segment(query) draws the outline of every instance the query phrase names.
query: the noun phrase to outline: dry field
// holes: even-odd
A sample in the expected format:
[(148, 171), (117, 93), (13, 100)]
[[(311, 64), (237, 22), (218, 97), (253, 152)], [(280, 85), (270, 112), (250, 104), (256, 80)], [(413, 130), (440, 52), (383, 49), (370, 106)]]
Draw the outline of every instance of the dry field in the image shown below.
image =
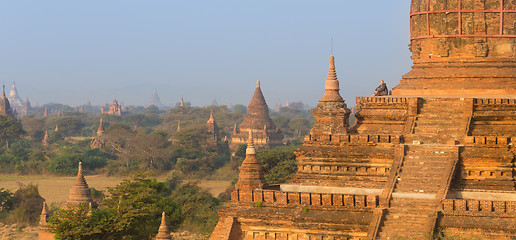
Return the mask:
[[(40, 195), (47, 200), (47, 204), (60, 203), (67, 200), (70, 188), (74, 184), (75, 177), (43, 176), (44, 175), (27, 176), (5, 175), (0, 175), (0, 188), (5, 188), (14, 192), (21, 184), (25, 185), (31, 183), (39, 186)], [(84, 176), (89, 186), (102, 191), (107, 190), (108, 187), (114, 187), (128, 177), (109, 177), (101, 175), (93, 175), (91, 176)], [(198, 184), (200, 187), (206, 189), (215, 196), (222, 192), (230, 185), (230, 181), (201, 180)], [(159, 181), (164, 179), (158, 177)]]

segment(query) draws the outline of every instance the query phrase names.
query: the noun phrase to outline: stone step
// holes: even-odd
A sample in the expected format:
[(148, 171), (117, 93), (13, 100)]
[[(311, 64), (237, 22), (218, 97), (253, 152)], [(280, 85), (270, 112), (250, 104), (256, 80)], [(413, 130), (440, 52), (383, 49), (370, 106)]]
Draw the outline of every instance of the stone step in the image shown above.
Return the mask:
[(420, 183), (421, 184), (425, 184), (430, 183), (439, 184), (442, 178), (441, 176), (419, 176), (416, 174), (401, 174), (398, 178), (398, 184), (406, 184), (404, 183), (416, 184)]
[(435, 164), (441, 164), (447, 162), (446, 160), (442, 159), (438, 160), (434, 160), (422, 159), (423, 160), (411, 161), (406, 161), (405, 159), (402, 165), (405, 169), (415, 170), (416, 169), (426, 169), (430, 168), (436, 170), (433, 172), (437, 172), (445, 169), (445, 166), (437, 165)]
[(465, 135), (460, 134), (456, 135), (440, 135), (436, 136), (435, 134), (423, 133), (420, 133), (416, 134), (410, 135), (405, 138), (405, 143), (410, 144), (409, 146), (418, 146), (418, 145), (412, 145), (413, 141), (417, 141), (422, 143), (424, 145), (420, 145), (419, 146), (423, 146), (429, 144), (438, 144), (447, 145), (451, 142), (455, 140), (460, 140), (467, 136)]
[(415, 128), (413, 132), (413, 134), (418, 135), (422, 134), (423, 135), (428, 135), (432, 134), (435, 135), (428, 139), (449, 139), (453, 137), (454, 136), (458, 136), (463, 133), (465, 134), (465, 130), (447, 129), (441, 129), (437, 130), (424, 128)]
[(432, 114), (424, 115), (426, 114), (418, 114), (416, 118), (416, 123), (420, 123), (427, 124), (436, 125), (446, 123), (450, 123), (463, 124), (466, 122), (467, 118), (464, 116), (455, 114), (448, 116), (435, 116)]
[(392, 231), (388, 231), (379, 233), (378, 236), (380, 240), (429, 240), (433, 238), (427, 236), (427, 234), (421, 233), (419, 233), (419, 229), (413, 229), (415, 230), (409, 229), (398, 229), (400, 230)]
[(468, 118), (466, 114), (462, 114), (461, 112), (452, 111), (448, 112), (442, 112), (438, 111), (441, 109), (435, 109), (435, 111), (427, 111), (429, 110), (420, 111), (418, 115), (416, 115), (416, 118), (419, 122), (419, 120), (424, 119), (438, 121), (446, 121), (463, 122)]
[(447, 122), (443, 122), (438, 124), (434, 124), (426, 123), (416, 122), (414, 126), (415, 127), (414, 129), (415, 131), (418, 130), (433, 131), (438, 132), (445, 129), (449, 130), (460, 131), (464, 129), (464, 132), (466, 127), (467, 126), (455, 125), (456, 124), (453, 125)]
[(410, 158), (412, 156), (406, 156), (403, 160), (403, 165), (406, 166), (414, 166), (418, 167), (433, 166), (438, 168), (442, 166), (437, 165), (437, 166), (434, 164), (439, 164), (447, 161), (445, 160), (453, 157), (451, 155), (449, 156), (444, 156), (440, 157), (434, 156), (418, 156)]
[(408, 166), (404, 165), (400, 171), (400, 176), (409, 176), (407, 177), (413, 176), (421, 178), (423, 177), (432, 179), (434, 178), (439, 179), (444, 175), (445, 169), (441, 167), (437, 168), (430, 166), (423, 167), (419, 166)]
[[(438, 169), (438, 171), (435, 171), (433, 169), (432, 167), (425, 167), (427, 168), (422, 168), (411, 170), (401, 168), (399, 177), (403, 178), (404, 177), (413, 177), (421, 179), (440, 179), (445, 175), (443, 170), (442, 169)], [(428, 172), (430, 171), (434, 171), (434, 172)]]
[(416, 127), (413, 132), (413, 134), (431, 134), (440, 135), (438, 134), (444, 135), (446, 135), (442, 137), (436, 136), (433, 137), (443, 138), (455, 135), (460, 135), (458, 134), (464, 133), (465, 135), (465, 129), (455, 129), (438, 127), (434, 128), (426, 127)]
[[(428, 211), (423, 211), (426, 210), (434, 210), (438, 205), (435, 199), (425, 199), (403, 198), (392, 198), (390, 202), (390, 204), (391, 208), (395, 209), (398, 211), (402, 211), (402, 209), (416, 209), (420, 212), (426, 212), (428, 215)], [(411, 210), (406, 210), (409, 211), (413, 211)]]
[(400, 187), (396, 187), (393, 192), (398, 193), (408, 193), (427, 194), (434, 194), (438, 193), (439, 189), (438, 188), (434, 189), (424, 189), (422, 186), (418, 187), (410, 187), (398, 186)]
[(433, 217), (432, 211), (411, 210), (401, 209), (389, 209), (380, 227), (378, 237), (381, 239), (396, 239), (396, 237), (400, 237), (403, 239), (425, 239), (432, 229), (431, 223), (433, 223)]
[(436, 194), (439, 190), (439, 188), (428, 188), (424, 186), (418, 185), (420, 186), (416, 185), (403, 184), (396, 187), (395, 187), (393, 192), (398, 193), (415, 193), (432, 194)]
[(434, 149), (426, 151), (424, 150), (415, 150), (409, 149), (409, 151), (405, 153), (406, 160), (407, 159), (412, 159), (426, 157), (435, 157), (440, 158), (454, 156), (454, 152), (450, 151), (447, 151), (443, 149)]

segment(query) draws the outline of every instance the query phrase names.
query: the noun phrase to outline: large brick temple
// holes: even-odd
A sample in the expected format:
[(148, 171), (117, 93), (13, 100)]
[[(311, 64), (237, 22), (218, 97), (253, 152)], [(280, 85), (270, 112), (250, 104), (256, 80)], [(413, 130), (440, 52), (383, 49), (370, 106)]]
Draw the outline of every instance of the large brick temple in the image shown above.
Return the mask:
[(352, 126), (348, 125), (349, 109), (339, 93), (339, 85), (332, 55), (324, 94), (313, 113), (316, 120), (315, 125), (300, 148), (296, 150), (298, 170), (284, 185), (269, 185), (264, 181), (263, 168), (257, 160), (253, 139), (249, 137), (247, 156), (239, 170), (239, 178), (227, 207), (220, 212), (220, 220), (210, 239), (283, 239), (287, 240), (334, 239), (426, 239), (436, 234), (466, 236), (473, 235), (482, 239), (516, 239), (516, 171), (515, 167), (516, 119), (516, 0), (412, 0), (410, 16), (411, 50), (414, 63), (411, 71), (402, 77), (401, 83), (392, 90), (392, 95), (380, 97), (357, 97), (356, 123)]
[(235, 125), (231, 138), (230, 148), (234, 151), (242, 144), (246, 143), (250, 131), (251, 131), (258, 148), (264, 148), (268, 149), (283, 145), (283, 134), (280, 129), (275, 126), (269, 115), (269, 110), (262, 92), (259, 81), (257, 81), (255, 91), (247, 109), (247, 113), (243, 121), (239, 126)]

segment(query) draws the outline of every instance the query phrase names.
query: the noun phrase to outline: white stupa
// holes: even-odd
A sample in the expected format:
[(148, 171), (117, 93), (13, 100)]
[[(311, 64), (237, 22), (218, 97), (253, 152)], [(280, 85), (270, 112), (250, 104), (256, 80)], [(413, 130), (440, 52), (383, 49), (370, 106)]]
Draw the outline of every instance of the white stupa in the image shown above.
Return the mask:
[(12, 108), (17, 109), (15, 110), (19, 111), (22, 109), (23, 105), (23, 100), (19, 97), (14, 81), (13, 84), (9, 94), (8, 99)]

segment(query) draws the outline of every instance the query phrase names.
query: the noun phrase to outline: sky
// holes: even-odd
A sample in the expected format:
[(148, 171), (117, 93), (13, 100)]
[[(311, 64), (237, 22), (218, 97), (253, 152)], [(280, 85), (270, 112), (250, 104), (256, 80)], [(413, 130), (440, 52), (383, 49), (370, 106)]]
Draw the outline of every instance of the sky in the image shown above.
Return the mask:
[(63, 103), (71, 106), (84, 104), (88, 101), (95, 105), (110, 102), (115, 98), (127, 105), (146, 105), (156, 87), (163, 104), (174, 106), (182, 97), (196, 106), (210, 105), (215, 98), (218, 104), (248, 104), (254, 91), (256, 80), (260, 80), (263, 93), (270, 108), (274, 108), (278, 101), (301, 102), (314, 107), (323, 94), (332, 44), (342, 96), (350, 106), (354, 106), (356, 96), (370, 96), (383, 78), (390, 89), (399, 83), (401, 76), (410, 70), (411, 62), (409, 55), (409, 1), (363, 0), (359, 1), (343, 0), (321, 1), (289, 0), (233, 1), (193, 0), (184, 1), (164, 0), (98, 0), (80, 1), (58, 0), (0, 0), (0, 77), (8, 92), (14, 80), (21, 98), (29, 97), (32, 104)]

